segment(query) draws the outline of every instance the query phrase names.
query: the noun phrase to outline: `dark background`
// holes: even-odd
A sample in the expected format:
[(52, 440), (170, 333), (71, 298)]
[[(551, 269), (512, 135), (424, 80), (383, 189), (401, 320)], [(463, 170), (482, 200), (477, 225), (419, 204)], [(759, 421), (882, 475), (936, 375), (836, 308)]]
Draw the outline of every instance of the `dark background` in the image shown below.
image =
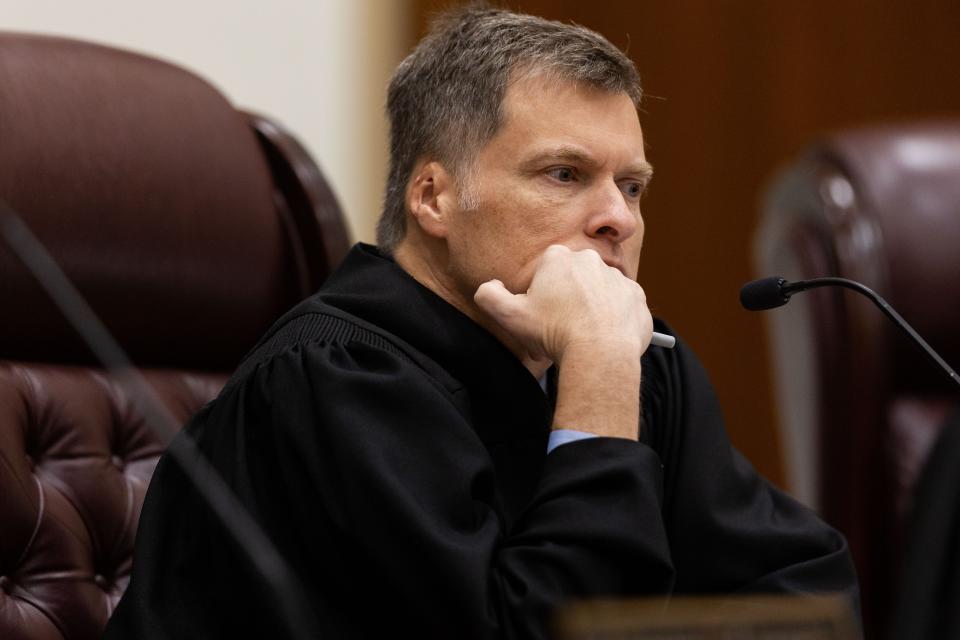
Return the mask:
[[(738, 302), (739, 286), (754, 277), (752, 241), (760, 219), (761, 194), (777, 170), (824, 132), (874, 123), (960, 116), (960, 2), (825, 1), (685, 0), (667, 2), (610, 0), (527, 0), (500, 4), (545, 17), (578, 23), (598, 31), (629, 53), (640, 71), (646, 96), (641, 122), (656, 176), (643, 206), (647, 232), (639, 274), (654, 313), (666, 319), (701, 356), (718, 390), (733, 441), (767, 477), (782, 485), (784, 481), (762, 316), (742, 310)], [(414, 0), (419, 35), (424, 32), (431, 14), (452, 3), (446, 0)]]

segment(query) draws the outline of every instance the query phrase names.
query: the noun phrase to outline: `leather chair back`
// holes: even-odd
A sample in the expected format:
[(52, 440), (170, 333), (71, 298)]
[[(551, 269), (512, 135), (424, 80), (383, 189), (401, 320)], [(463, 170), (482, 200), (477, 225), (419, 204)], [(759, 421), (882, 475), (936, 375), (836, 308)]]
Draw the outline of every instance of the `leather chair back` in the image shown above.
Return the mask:
[[(184, 421), (217, 393), (235, 365), (276, 317), (317, 287), (348, 249), (346, 231), (338, 205), (317, 167), (294, 138), (270, 119), (236, 110), (212, 85), (183, 69), (145, 56), (69, 39), (0, 32), (0, 196), (17, 209), (151, 383), (178, 420)], [(0, 249), (0, 638), (96, 638), (128, 581), (133, 540), (146, 486), (164, 444), (145, 428), (130, 399), (100, 366), (30, 275), (9, 250)]]
[[(822, 289), (796, 295), (788, 307), (770, 312), (781, 420), (792, 489), (848, 536), (861, 581), (866, 632), (884, 630), (893, 601), (906, 519), (914, 486), (931, 447), (950, 412), (960, 405), (956, 386), (872, 304), (856, 294), (838, 289)], [(758, 264), (763, 275), (779, 274), (790, 280), (832, 275), (861, 281), (886, 299), (955, 369), (960, 360), (960, 122), (942, 122), (867, 129), (834, 135), (813, 146), (778, 178), (767, 195), (763, 225), (757, 241)]]

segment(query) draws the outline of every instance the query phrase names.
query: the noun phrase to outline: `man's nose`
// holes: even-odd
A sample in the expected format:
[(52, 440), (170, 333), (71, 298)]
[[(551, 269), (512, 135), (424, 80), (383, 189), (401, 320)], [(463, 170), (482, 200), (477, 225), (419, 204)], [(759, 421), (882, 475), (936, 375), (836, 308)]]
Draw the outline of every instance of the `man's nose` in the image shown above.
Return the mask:
[(587, 232), (591, 237), (605, 238), (617, 242), (622, 242), (629, 238), (636, 233), (639, 222), (639, 214), (638, 205), (629, 202), (618, 184), (613, 182), (603, 185), (602, 191), (595, 196), (594, 203), (594, 210), (589, 221)]

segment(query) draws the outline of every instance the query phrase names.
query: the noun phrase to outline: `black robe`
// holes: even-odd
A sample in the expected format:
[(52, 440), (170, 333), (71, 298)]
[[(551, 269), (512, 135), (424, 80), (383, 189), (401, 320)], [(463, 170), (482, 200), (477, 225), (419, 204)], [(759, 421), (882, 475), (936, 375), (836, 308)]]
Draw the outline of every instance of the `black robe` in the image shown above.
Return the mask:
[[(590, 595), (633, 594), (844, 591), (856, 601), (857, 583), (844, 539), (806, 509), (768, 484), (728, 442), (714, 393), (700, 364), (681, 340), (673, 350), (652, 347), (643, 355), (641, 442), (599, 437), (563, 445), (546, 455), (552, 408), (537, 380), (496, 339), (370, 247), (357, 246), (323, 288), (279, 320), (245, 360), (220, 394), (186, 428), (275, 542), (301, 583), (327, 637), (521, 637), (543, 637), (548, 613), (566, 599)], [(165, 457), (158, 464), (142, 512), (131, 582), (108, 627), (107, 638), (277, 636), (280, 627), (270, 596), (171, 460)]]

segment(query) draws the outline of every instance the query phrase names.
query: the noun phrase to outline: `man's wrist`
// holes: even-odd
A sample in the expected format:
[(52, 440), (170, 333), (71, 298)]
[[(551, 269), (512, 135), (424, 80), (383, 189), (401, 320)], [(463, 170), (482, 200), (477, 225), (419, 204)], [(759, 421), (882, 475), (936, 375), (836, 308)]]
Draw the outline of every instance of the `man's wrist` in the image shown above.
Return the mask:
[(559, 367), (556, 409), (554, 415), (554, 425), (560, 428), (575, 424), (578, 430), (606, 437), (618, 437), (637, 440), (639, 433), (639, 393), (641, 372), (640, 355), (628, 348), (622, 351), (612, 353), (603, 348), (568, 351)]
[(599, 366), (617, 368), (622, 365), (630, 367), (634, 364), (638, 365), (643, 352), (642, 342), (637, 338), (620, 340), (609, 337), (599, 337), (594, 339), (570, 341), (556, 360), (558, 366), (562, 367), (565, 362), (578, 366)]

